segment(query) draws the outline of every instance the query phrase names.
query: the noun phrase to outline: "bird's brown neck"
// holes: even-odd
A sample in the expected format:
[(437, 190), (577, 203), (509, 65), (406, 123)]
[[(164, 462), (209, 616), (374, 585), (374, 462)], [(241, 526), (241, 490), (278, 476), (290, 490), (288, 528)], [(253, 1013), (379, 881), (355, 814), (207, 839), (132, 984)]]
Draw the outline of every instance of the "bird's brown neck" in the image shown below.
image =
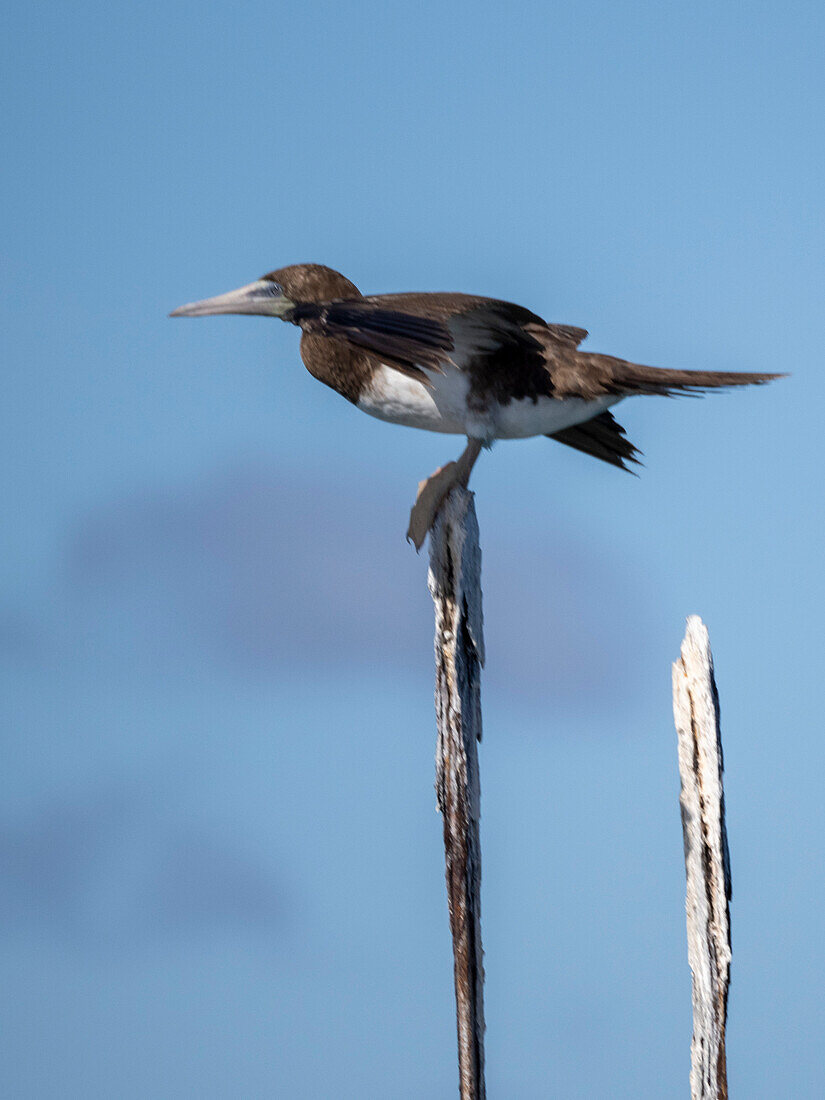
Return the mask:
[(342, 340), (305, 330), (302, 336), (300, 350), (303, 362), (310, 374), (339, 393), (353, 403), (357, 403), (359, 397), (374, 373), (374, 365), (370, 356), (352, 347)]

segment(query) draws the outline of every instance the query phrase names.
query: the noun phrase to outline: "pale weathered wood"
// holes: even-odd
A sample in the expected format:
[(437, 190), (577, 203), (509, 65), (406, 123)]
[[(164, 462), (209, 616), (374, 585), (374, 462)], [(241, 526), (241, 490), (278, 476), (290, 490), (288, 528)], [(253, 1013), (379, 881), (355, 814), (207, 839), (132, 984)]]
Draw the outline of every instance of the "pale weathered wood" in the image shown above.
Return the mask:
[(436, 787), (438, 803), (443, 819), (449, 916), (453, 942), (460, 1081), (461, 1100), (485, 1100), (484, 1063), (483, 958), (480, 921), (481, 854), (479, 834), (480, 790), (477, 744), (481, 737), (480, 673), (484, 658), (478, 528), (472, 493), (460, 487), (452, 490), (440, 509), (430, 534), (429, 586), (435, 605), (436, 708), (438, 731), (436, 762)]
[(681, 783), (681, 809), (687, 881), (686, 899), (688, 956), (692, 973), (693, 1035), (691, 1050), (691, 1092), (693, 1100), (727, 1100), (727, 1083), (725, 1039), (731, 952), (729, 905), (731, 894), (730, 864), (725, 823), (722, 752), (718, 698), (707, 629), (697, 615), (688, 618), (680, 659), (673, 665), (673, 697)]

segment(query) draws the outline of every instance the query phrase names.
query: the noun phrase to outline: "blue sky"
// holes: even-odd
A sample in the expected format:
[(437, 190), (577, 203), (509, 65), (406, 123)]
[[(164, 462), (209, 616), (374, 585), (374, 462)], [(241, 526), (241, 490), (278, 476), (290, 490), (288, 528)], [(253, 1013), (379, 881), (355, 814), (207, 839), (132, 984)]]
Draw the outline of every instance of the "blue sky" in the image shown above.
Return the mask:
[(438, 821), (434, 811), (431, 622), (425, 564), (402, 539), (416, 481), (457, 453), (461, 441), (369, 421), (303, 371), (292, 328), (246, 317), (170, 323), (169, 309), (304, 259), (341, 268), (364, 292), (455, 288), (516, 300), (550, 319), (588, 327), (592, 348), (662, 366), (793, 372), (771, 388), (683, 401), (634, 400), (615, 410), (647, 462), (636, 480), (541, 439), (497, 446), (473, 474), (483, 544), (487, 650), (482, 758), (488, 1084), (492, 1097), (659, 1097), (686, 1091), (690, 1029), (676, 757), (668, 681), (687, 613), (700, 612), (711, 630), (722, 703), (734, 893), (729, 1069), (732, 1093), (751, 1098), (823, 1096), (823, 843), (821, 700), (823, 573), (821, 323), (825, 267), (823, 9), (815, 4), (433, 4), (17, 5), (0, 42), (4, 166), (0, 183), (0, 322), (5, 380), (0, 595), (5, 763), (0, 803), (4, 1094), (23, 1097), (454, 1096), (456, 1079), (450, 955)]

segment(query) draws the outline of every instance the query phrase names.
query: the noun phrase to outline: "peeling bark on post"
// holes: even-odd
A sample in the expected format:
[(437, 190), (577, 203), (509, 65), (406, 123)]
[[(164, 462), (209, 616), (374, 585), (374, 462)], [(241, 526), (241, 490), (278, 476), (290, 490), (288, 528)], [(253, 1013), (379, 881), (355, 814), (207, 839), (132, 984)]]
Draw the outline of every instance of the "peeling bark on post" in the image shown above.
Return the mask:
[(681, 783), (681, 808), (687, 881), (686, 907), (689, 963), (692, 971), (693, 1029), (690, 1082), (693, 1100), (727, 1100), (725, 1034), (731, 954), (729, 911), (731, 884), (724, 804), (723, 767), (718, 698), (707, 629), (697, 615), (688, 619), (680, 659), (673, 665), (673, 699)]
[(483, 958), (480, 921), (481, 854), (479, 834), (480, 792), (477, 744), (481, 737), (480, 673), (484, 660), (478, 528), (472, 492), (454, 487), (440, 509), (430, 535), (429, 585), (435, 606), (436, 709), (438, 729), (436, 761), (436, 786), (438, 807), (443, 817), (448, 905), (453, 944), (461, 1100), (485, 1100), (484, 1063)]

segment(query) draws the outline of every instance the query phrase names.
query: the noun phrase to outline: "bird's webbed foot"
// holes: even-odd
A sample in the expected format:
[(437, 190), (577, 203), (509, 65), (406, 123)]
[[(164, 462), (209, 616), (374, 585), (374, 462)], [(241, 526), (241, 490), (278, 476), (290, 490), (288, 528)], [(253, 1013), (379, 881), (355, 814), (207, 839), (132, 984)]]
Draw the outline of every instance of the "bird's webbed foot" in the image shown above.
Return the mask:
[(450, 491), (457, 486), (466, 486), (471, 472), (482, 446), (479, 441), (470, 439), (467, 447), (458, 460), (450, 462), (437, 470), (428, 478), (419, 483), (416, 501), (411, 510), (407, 537), (419, 552), (428, 533), (432, 527), (439, 509)]

